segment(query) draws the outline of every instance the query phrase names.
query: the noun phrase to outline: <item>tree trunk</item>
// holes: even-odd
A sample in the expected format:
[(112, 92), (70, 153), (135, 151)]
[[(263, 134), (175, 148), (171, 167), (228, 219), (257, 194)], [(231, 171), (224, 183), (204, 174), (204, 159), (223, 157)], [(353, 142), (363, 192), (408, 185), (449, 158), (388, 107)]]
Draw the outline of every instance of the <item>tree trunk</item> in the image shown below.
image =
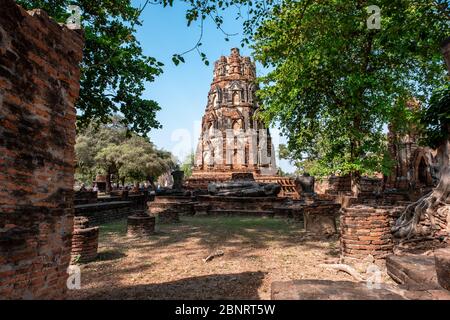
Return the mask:
[[(439, 182), (432, 192), (426, 195), (414, 203), (408, 206), (402, 216), (397, 220), (395, 225), (392, 230), (395, 237), (408, 239), (417, 236), (429, 235), (436, 236), (443, 236), (448, 235), (450, 228), (449, 222), (450, 218), (450, 141), (448, 140), (438, 148), (437, 158), (439, 165)], [(430, 228), (421, 225), (421, 223), (425, 219), (430, 224)]]
[(112, 188), (111, 187), (111, 170), (109, 169), (107, 170), (106, 181), (106, 193), (107, 193), (111, 192)]
[(350, 174), (351, 182), (351, 188), (353, 195), (353, 196), (358, 197), (361, 191), (361, 174), (358, 172), (353, 172)]
[(450, 74), (450, 37), (448, 37), (443, 41), (442, 46), (442, 54), (444, 55), (444, 59), (447, 65), (449, 72)]
[[(437, 150), (437, 156), (439, 171), (439, 183), (430, 194), (426, 195), (414, 203), (408, 206), (402, 216), (397, 220), (395, 225), (392, 230), (395, 237), (402, 238), (411, 238), (425, 231), (433, 236), (449, 236), (450, 232), (450, 140), (446, 139)], [(450, 76), (450, 36), (442, 44), (442, 51)], [(424, 218), (429, 220), (430, 226), (430, 230), (420, 230), (420, 223)], [(448, 135), (450, 137), (450, 127), (446, 123)]]
[(149, 176), (147, 176), (147, 180), (150, 184), (154, 191), (155, 189), (155, 192), (157, 188), (156, 187), (154, 183), (154, 181), (153, 177)]

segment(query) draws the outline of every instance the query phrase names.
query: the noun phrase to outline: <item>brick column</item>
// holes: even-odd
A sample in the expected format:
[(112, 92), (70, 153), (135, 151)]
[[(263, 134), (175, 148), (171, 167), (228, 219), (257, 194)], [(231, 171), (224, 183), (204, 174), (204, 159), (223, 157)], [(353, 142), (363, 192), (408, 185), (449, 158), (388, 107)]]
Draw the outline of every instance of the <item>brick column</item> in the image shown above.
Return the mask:
[(41, 10), (26, 11), (11, 0), (0, 0), (1, 13), (0, 18), (0, 299), (60, 299), (65, 298), (67, 274), (70, 258), (73, 218), (74, 153), (76, 112), (74, 105), (79, 93), (79, 83), (80, 73), (78, 65), (82, 58), (83, 36), (80, 31), (72, 30), (53, 21)]
[(384, 259), (387, 255), (392, 254), (394, 245), (391, 229), (393, 218), (403, 208), (386, 206), (366, 206), (360, 205), (347, 208), (343, 208), (340, 219), (341, 239), (341, 251), (342, 255), (348, 257), (363, 258), (370, 254), (376, 258)]

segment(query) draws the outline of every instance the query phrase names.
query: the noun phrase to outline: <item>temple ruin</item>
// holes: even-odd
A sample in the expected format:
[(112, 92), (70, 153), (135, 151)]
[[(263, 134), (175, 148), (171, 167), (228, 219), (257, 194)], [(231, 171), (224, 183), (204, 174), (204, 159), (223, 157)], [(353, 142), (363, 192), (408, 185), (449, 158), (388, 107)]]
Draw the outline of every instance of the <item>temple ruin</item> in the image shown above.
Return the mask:
[(208, 183), (230, 181), (233, 173), (252, 173), (255, 179), (261, 182), (269, 183), (276, 182), (282, 185), (282, 195), (297, 197), (294, 180), (278, 176), (275, 153), (269, 129), (257, 117), (259, 107), (255, 93), (257, 89), (255, 63), (248, 57), (241, 56), (238, 48), (233, 48), (229, 57), (222, 56), (215, 62), (213, 78), (208, 95), (207, 105), (202, 119), (201, 132), (196, 150), (194, 168), (192, 176), (187, 180), (186, 185), (191, 189), (206, 189)]
[[(83, 32), (77, 28), (57, 23), (41, 10), (26, 11), (12, 0), (2, 0), (0, 22), (0, 299), (66, 299), (70, 293), (67, 280), (69, 267), (74, 264), (98, 263), (101, 267), (84, 269), (87, 275), (113, 277), (119, 269), (107, 269), (113, 265), (127, 265), (122, 270), (127, 276), (135, 271), (139, 273), (131, 286), (91, 286), (86, 297), (104, 296), (108, 290), (115, 290), (110, 297), (127, 298), (126, 292), (139, 292), (147, 299), (169, 287), (178, 294), (189, 294), (197, 288), (212, 288), (212, 297), (235, 298), (233, 288), (245, 287), (245, 298), (256, 297), (248, 293), (250, 285), (259, 286), (266, 276), (271, 299), (450, 299), (450, 203), (443, 203), (433, 220), (426, 216), (420, 217), (418, 234), (404, 241), (396, 238), (393, 229), (405, 209), (435, 186), (438, 179), (436, 151), (417, 144), (420, 138), (415, 131), (399, 136), (391, 126), (389, 136), (390, 150), (396, 164), (390, 177), (361, 177), (359, 193), (354, 194), (350, 176), (332, 176), (319, 183), (307, 174), (296, 179), (277, 175), (275, 152), (269, 130), (257, 117), (258, 109), (255, 63), (233, 48), (229, 57), (221, 57), (215, 64), (214, 73), (195, 157), (193, 176), (183, 182), (184, 172), (178, 168), (172, 172), (173, 187), (155, 190), (115, 190), (110, 192), (74, 190), (76, 100), (79, 94), (80, 67), (84, 43)], [(286, 271), (295, 260), (294, 251), (300, 255), (309, 252), (296, 272), (308, 264), (311, 269), (326, 268), (347, 272), (355, 281), (334, 281), (326, 278), (312, 279)], [(100, 226), (118, 222), (115, 228), (125, 227), (117, 237), (114, 263), (99, 259), (105, 229)], [(224, 238), (216, 237), (224, 222), (216, 223), (210, 233), (201, 223), (191, 227), (186, 221), (211, 218), (204, 225), (218, 220), (218, 216), (231, 217), (245, 217), (246, 223), (238, 226), (237, 234), (226, 234), (232, 229), (229, 225)], [(365, 284), (382, 271), (397, 283), (373, 288)], [(202, 269), (202, 276), (187, 277), (188, 272), (208, 262), (208, 269)], [(171, 271), (178, 279), (159, 279), (162, 269)], [(272, 276), (284, 271), (289, 276), (301, 278), (276, 280)], [(450, 40), (443, 52), (450, 69)], [(167, 266), (178, 258), (185, 264), (171, 270)], [(152, 278), (142, 283), (135, 282), (148, 271)], [(235, 274), (235, 269), (247, 267), (245, 260), (252, 271)], [(271, 228), (259, 229), (257, 224), (269, 220)], [(132, 248), (131, 269), (124, 251)], [(259, 262), (255, 250), (267, 253)], [(206, 250), (213, 250), (206, 258), (198, 259)], [(214, 266), (213, 262), (223, 258), (229, 261)], [(192, 246), (189, 251), (183, 246), (186, 241)], [(283, 221), (284, 230), (274, 222)], [(229, 291), (221, 291), (225, 281)], [(96, 180), (105, 184), (103, 177), (98, 176)], [(226, 276), (225, 267), (234, 272)], [(253, 238), (261, 238), (262, 243), (255, 243)], [(219, 275), (210, 275), (216, 267)], [(265, 267), (270, 263), (278, 268)], [(365, 268), (356, 270), (359, 263)]]

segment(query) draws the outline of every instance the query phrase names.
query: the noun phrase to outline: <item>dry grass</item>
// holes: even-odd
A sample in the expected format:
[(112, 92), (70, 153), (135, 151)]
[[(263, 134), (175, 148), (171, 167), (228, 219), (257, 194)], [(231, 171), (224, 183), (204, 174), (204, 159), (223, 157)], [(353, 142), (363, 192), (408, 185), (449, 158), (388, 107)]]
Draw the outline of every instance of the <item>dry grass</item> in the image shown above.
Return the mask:
[[(303, 279), (353, 280), (349, 275), (317, 267), (328, 259), (338, 257), (339, 253), (337, 238), (325, 239), (312, 239), (306, 235), (301, 225), (280, 219), (227, 217), (182, 217), (182, 222), (175, 225), (159, 225), (156, 234), (146, 239), (130, 239), (126, 237), (126, 220), (102, 226), (99, 247), (99, 258), (94, 262), (82, 265), (82, 289), (70, 292), (70, 299), (270, 299), (270, 285), (273, 281)], [(201, 260), (216, 250), (222, 250), (224, 255), (206, 263)]]

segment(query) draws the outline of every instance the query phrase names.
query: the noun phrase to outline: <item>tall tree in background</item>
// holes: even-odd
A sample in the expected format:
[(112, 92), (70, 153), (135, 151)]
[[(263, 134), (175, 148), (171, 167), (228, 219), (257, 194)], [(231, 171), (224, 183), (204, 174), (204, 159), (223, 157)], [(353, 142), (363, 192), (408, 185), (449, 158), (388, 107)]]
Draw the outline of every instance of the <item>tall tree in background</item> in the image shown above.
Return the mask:
[(370, 28), (373, 2), (361, 0), (355, 1), (333, 0), (318, 1), (310, 0), (205, 0), (201, 1), (185, 0), (191, 7), (187, 14), (188, 22), (213, 18), (219, 22), (223, 22), (222, 12), (232, 5), (238, 7), (243, 21), (245, 36), (242, 43), (253, 41), (254, 57), (272, 72), (259, 79), (262, 89), (258, 92), (262, 103), (262, 118), (268, 123), (278, 123), (288, 139), (288, 148), (293, 158), (317, 160), (316, 172), (325, 176), (334, 172), (366, 174), (378, 172), (388, 173), (391, 162), (387, 155), (386, 137), (383, 131), (388, 123), (394, 122), (399, 123), (412, 116), (406, 106), (408, 101), (414, 98), (423, 104), (428, 103), (433, 90), (446, 81), (439, 45), (449, 31), (450, 11), (447, 0), (381, 0), (376, 3), (381, 10), (381, 29)]
[(86, 182), (93, 181), (98, 173), (102, 173), (106, 175), (107, 179), (107, 187), (109, 192), (111, 186), (110, 175), (116, 173), (119, 166), (117, 153), (118, 153), (117, 147), (128, 139), (129, 134), (127, 128), (122, 123), (122, 119), (118, 117), (112, 117), (108, 123), (99, 127), (96, 124), (92, 123), (78, 133), (76, 140), (75, 149), (77, 164), (75, 177), (79, 180)]
[[(431, 223), (432, 232), (440, 230), (442, 226), (449, 222), (450, 214), (450, 84), (448, 83), (435, 90), (427, 107), (422, 110), (420, 120), (420, 126), (423, 139), (421, 144), (437, 149), (437, 154), (439, 182), (437, 186), (433, 189), (431, 193), (424, 196), (414, 203), (408, 206), (393, 228), (394, 235), (400, 238), (408, 238), (416, 235), (419, 222), (427, 215)], [(444, 41), (442, 46), (447, 64), (448, 72), (450, 78), (450, 37)]]
[(184, 178), (188, 178), (192, 176), (192, 171), (194, 166), (195, 158), (195, 153), (191, 152), (186, 158), (182, 164), (180, 168), (184, 173)]
[(449, 18), (436, 9), (434, 1), (377, 1), (381, 11), (381, 30), (369, 29), (366, 22), (369, 15), (365, 9), (372, 3), (368, 1), (330, 1), (286, 1), (272, 9), (273, 16), (264, 21), (254, 35), (256, 58), (274, 70), (261, 79), (263, 85), (259, 95), (263, 103), (263, 117), (268, 122), (279, 122), (283, 131), (288, 137), (288, 148), (298, 158), (314, 159), (324, 175), (339, 172), (358, 175), (379, 172), (389, 173), (389, 166), (384, 129), (387, 124), (402, 115), (407, 115), (406, 104), (413, 97), (424, 103), (428, 102), (432, 89), (446, 81), (439, 46)]
[(93, 181), (97, 174), (105, 174), (107, 179), (107, 191), (111, 190), (111, 175), (114, 174), (124, 183), (126, 179), (136, 182), (147, 181), (153, 182), (156, 179), (163, 173), (174, 167), (175, 163), (171, 153), (166, 151), (157, 149), (154, 145), (148, 138), (139, 136), (134, 133), (129, 133), (127, 127), (121, 124), (121, 118), (115, 117), (110, 124), (102, 125), (98, 128), (92, 124), (78, 134), (75, 147), (77, 163), (76, 177), (81, 180), (85, 181)]

